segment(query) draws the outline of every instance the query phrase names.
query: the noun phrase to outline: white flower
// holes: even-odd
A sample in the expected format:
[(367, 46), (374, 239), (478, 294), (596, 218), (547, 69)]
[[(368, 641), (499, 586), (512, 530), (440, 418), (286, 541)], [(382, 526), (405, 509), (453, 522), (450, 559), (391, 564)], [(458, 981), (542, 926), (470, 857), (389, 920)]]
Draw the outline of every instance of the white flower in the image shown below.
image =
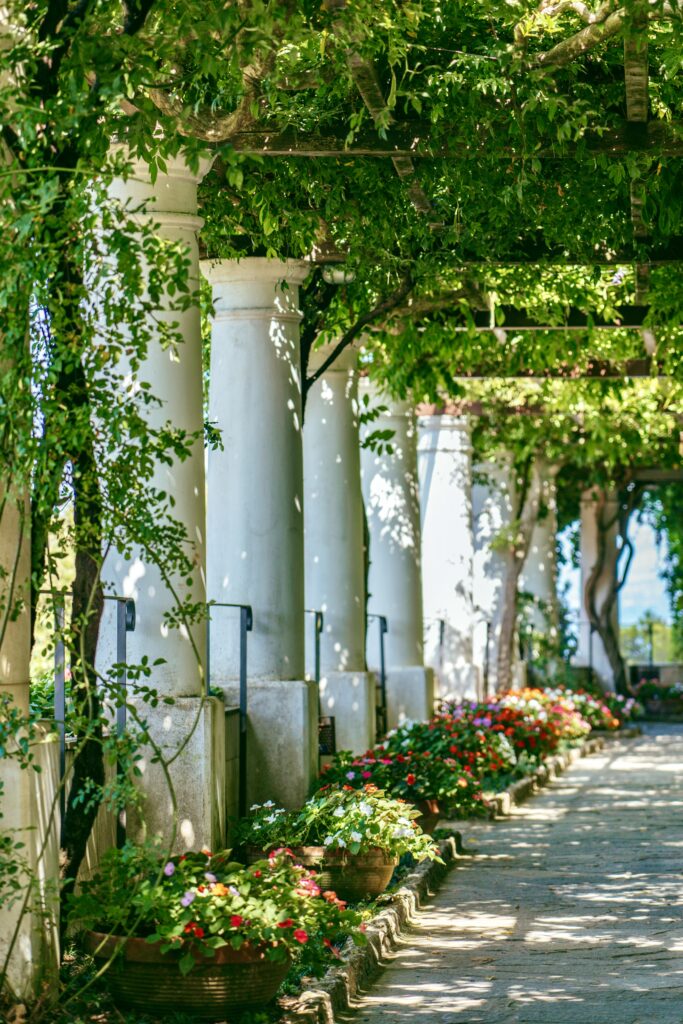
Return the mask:
[(261, 805), (257, 804), (255, 804), (250, 807), (250, 811), (255, 811), (259, 809)]
[(338, 806), (333, 812), (333, 816), (338, 818), (343, 817), (346, 812), (345, 813), (345, 809), (341, 806)]
[(367, 817), (372, 816), (374, 812), (372, 805), (364, 801), (359, 804), (359, 809), (360, 813)]
[(324, 845), (326, 846), (330, 846), (334, 841), (334, 836), (330, 835), (329, 835), (324, 839)]
[(277, 815), (275, 814), (271, 814), (264, 819), (268, 823), (272, 823), (276, 821), (277, 819)]
[(413, 834), (411, 829), (398, 827), (393, 831), (393, 838), (400, 838), (409, 837)]
[(362, 837), (360, 833), (355, 831), (352, 831), (350, 835), (351, 840), (354, 842), (360, 842), (362, 841)]
[(342, 838), (337, 838), (337, 843), (338, 847), (340, 847), (345, 848), (347, 844), (346, 843)]
[(267, 808), (271, 808), (275, 806), (274, 802), (272, 801), (266, 801), (263, 805), (263, 807)]

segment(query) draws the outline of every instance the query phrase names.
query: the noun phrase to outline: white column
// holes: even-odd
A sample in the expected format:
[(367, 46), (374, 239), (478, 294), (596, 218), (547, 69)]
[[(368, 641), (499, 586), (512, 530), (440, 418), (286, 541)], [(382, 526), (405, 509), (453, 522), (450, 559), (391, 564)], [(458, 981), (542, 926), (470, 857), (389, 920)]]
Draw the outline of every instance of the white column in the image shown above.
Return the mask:
[[(586, 585), (598, 558), (598, 531), (596, 494), (589, 490), (583, 493), (581, 499), (580, 550), (581, 592), (581, 603), (579, 627), (578, 649), (574, 659), (575, 664), (586, 667), (592, 666), (595, 675), (607, 689), (614, 688), (614, 674), (599, 634), (595, 632), (591, 633), (590, 622), (586, 606)], [(616, 569), (618, 550), (617, 546), (618, 530), (618, 500), (616, 494), (610, 494), (604, 513), (606, 519), (613, 524), (606, 535), (606, 550), (603, 570), (598, 580), (595, 595), (595, 602), (599, 611), (611, 589)], [(612, 615), (613, 630), (618, 634), (618, 604), (615, 600)]]
[[(164, 658), (164, 663), (154, 667), (150, 682), (160, 693), (176, 700), (172, 708), (141, 708), (154, 736), (170, 757), (182, 746), (182, 753), (173, 763), (171, 771), (177, 799), (178, 846), (189, 848), (213, 847), (222, 839), (224, 811), (224, 711), (220, 700), (205, 698), (206, 621), (171, 629), (163, 619), (176, 602), (172, 589), (183, 599), (205, 603), (205, 484), (203, 436), (202, 342), (199, 305), (195, 304), (181, 312), (172, 309), (172, 299), (164, 299), (157, 315), (161, 321), (177, 323), (182, 343), (173, 349), (152, 343), (137, 376), (141, 382), (148, 382), (160, 405), (148, 407), (145, 414), (154, 428), (166, 424), (199, 435), (188, 458), (156, 467), (151, 484), (174, 498), (170, 515), (184, 526), (194, 567), (190, 577), (174, 573), (167, 583), (159, 569), (140, 553), (131, 562), (118, 555), (107, 560), (107, 577), (117, 593), (136, 600), (137, 623), (128, 640), (128, 661), (136, 665), (144, 655), (152, 662)], [(203, 222), (197, 215), (197, 185), (211, 164), (203, 160), (199, 173), (193, 173), (181, 156), (167, 161), (168, 172), (151, 181), (145, 164), (135, 161), (131, 178), (115, 180), (110, 192), (126, 208), (154, 221), (162, 238), (181, 243), (187, 249), (190, 288), (199, 288), (198, 232)], [(161, 766), (144, 762), (142, 786), (147, 796), (141, 821), (131, 821), (132, 832), (168, 832), (172, 808)]]
[[(305, 596), (307, 608), (323, 611), (324, 621), (321, 645), (320, 701), (322, 713), (335, 716), (337, 749), (362, 753), (373, 744), (375, 736), (375, 676), (365, 670), (365, 578), (363, 505), (360, 470), (357, 352), (347, 349), (311, 388), (307, 398), (304, 427)], [(322, 365), (332, 346), (313, 352), (308, 367), (309, 375)], [(313, 630), (307, 625), (307, 662), (313, 665)]]
[[(33, 765), (22, 769), (17, 742), (26, 734), (23, 728), (7, 742), (0, 760), (1, 809), (0, 830), (11, 834), (12, 842), (24, 844), (15, 857), (24, 867), (14, 879), (20, 890), (13, 892), (6, 888), (12, 879), (0, 880), (0, 971), (7, 964), (6, 980), (17, 1002), (38, 998), (44, 985), (50, 987), (56, 982), (58, 966), (58, 832), (53, 800), (58, 773), (58, 750), (54, 734), (37, 726), (30, 747)], [(26, 491), (14, 482), (0, 480), (0, 717), (5, 714), (5, 703), (25, 717), (29, 707), (30, 652), (30, 509)], [(24, 900), (30, 891), (26, 911), (22, 913)]]
[(558, 631), (557, 560), (556, 552), (557, 518), (555, 470), (543, 463), (535, 463), (533, 472), (542, 474), (539, 517), (533, 528), (529, 547), (520, 582), (520, 590), (529, 595), (532, 600), (527, 616), (534, 633), (544, 638), (551, 644), (557, 641)]
[[(388, 633), (386, 637), (387, 677), (387, 714), (389, 729), (404, 719), (422, 720), (432, 716), (434, 701), (434, 679), (432, 669), (424, 667), (419, 493), (417, 466), (417, 428), (412, 406), (407, 401), (398, 401), (364, 384), (372, 406), (384, 406), (388, 409), (363, 432), (364, 436), (375, 430), (392, 432), (390, 443), (392, 451), (379, 454), (365, 447), (361, 449), (362, 484), (369, 538), (368, 612), (386, 616), (388, 622)], [(368, 657), (374, 668), (379, 665), (377, 621), (368, 621)]]
[[(249, 799), (261, 801), (270, 798), (292, 807), (304, 801), (317, 767), (317, 686), (305, 681), (303, 516), (303, 478), (298, 289), (311, 268), (303, 262), (247, 258), (240, 261), (204, 261), (201, 268), (213, 287), (214, 314), (211, 356), (210, 419), (222, 432), (223, 451), (209, 452), (208, 515), (208, 594), (212, 601), (251, 604), (255, 626), (249, 637)], [(235, 617), (226, 609), (215, 609), (212, 615), (212, 683), (222, 688), (229, 702), (236, 702), (239, 667), (239, 639)]]
[(466, 418), (446, 414), (421, 417), (419, 421), (418, 461), (420, 480), (423, 591), (426, 645), (426, 661), (435, 669), (441, 698), (459, 696), (477, 697), (478, 674), (473, 662), (473, 639), (474, 619), (473, 602), (472, 453), (469, 422)]
[(502, 613), (502, 603), (506, 569), (505, 556), (497, 551), (495, 541), (501, 530), (510, 524), (513, 514), (514, 482), (509, 461), (503, 460), (475, 465), (472, 498), (474, 537), (473, 582), (473, 598), (477, 619), (474, 632), (474, 659), (480, 671), (483, 695), (496, 693), (497, 684), (498, 646)]

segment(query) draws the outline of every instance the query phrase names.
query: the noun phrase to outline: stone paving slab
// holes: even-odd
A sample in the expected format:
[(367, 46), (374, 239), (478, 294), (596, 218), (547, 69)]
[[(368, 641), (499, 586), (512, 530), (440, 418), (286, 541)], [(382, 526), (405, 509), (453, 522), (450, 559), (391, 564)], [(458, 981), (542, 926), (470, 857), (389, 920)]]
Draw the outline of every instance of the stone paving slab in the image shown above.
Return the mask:
[(649, 725), (643, 737), (611, 744), (604, 753), (576, 763), (569, 772), (502, 821), (474, 823), (464, 831), (466, 845), (476, 848), (478, 855), (455, 871), (401, 939), (375, 986), (358, 1000), (352, 1012), (339, 1019), (351, 1024), (683, 1024), (683, 726)]

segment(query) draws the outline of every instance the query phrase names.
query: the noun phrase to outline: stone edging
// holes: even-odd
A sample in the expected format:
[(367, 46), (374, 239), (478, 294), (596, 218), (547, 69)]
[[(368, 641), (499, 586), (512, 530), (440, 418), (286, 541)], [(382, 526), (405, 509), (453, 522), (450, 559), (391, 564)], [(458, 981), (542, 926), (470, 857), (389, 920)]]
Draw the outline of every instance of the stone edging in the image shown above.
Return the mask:
[[(400, 934), (418, 910), (425, 897), (436, 891), (449, 871), (460, 859), (473, 855), (463, 847), (461, 833), (456, 832), (438, 844), (443, 864), (424, 862), (408, 875), (403, 884), (392, 896), (392, 903), (377, 914), (366, 928), (367, 946), (350, 946), (342, 963), (329, 969), (323, 977), (306, 984), (298, 996), (281, 998), (282, 1024), (335, 1024), (335, 1014), (349, 1010), (351, 1001), (381, 970), (382, 960), (398, 946)], [(588, 739), (582, 746), (547, 759), (534, 774), (513, 784), (491, 801), (495, 817), (507, 814), (540, 788), (563, 773), (569, 766), (582, 757), (598, 752), (605, 744), (603, 739)]]

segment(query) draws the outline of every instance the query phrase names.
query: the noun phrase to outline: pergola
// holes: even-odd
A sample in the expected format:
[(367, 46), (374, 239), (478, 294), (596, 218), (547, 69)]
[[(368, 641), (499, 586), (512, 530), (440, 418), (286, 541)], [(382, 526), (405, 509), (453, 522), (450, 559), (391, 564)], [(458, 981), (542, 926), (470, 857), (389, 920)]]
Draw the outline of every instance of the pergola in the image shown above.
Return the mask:
[[(683, 140), (668, 99), (676, 74), (666, 67), (664, 35), (680, 31), (677, 3), (524, 3), (514, 25), (508, 4), (468, 5), (457, 50), (434, 3), (390, 6), (398, 25), (414, 5), (427, 10), (414, 29), (387, 27), (370, 3), (363, 10), (332, 0), (312, 13), (277, 4), (268, 32), (259, 33), (248, 4), (239, 13), (194, 10), (197, 23), (165, 26), (163, 3), (125, 4), (116, 40), (86, 2), (47, 12), (38, 26), (33, 85), (24, 87), (16, 53), (3, 133), (7, 171), (5, 257), (16, 269), (19, 314), (5, 297), (0, 435), (7, 439), (7, 470), (1, 479), (2, 689), (26, 712), (39, 591), (48, 586), (62, 603), (53, 636), (69, 650), (75, 687), (117, 707), (119, 732), (136, 724), (145, 701), (142, 801), (124, 820), (129, 836), (174, 831), (179, 848), (224, 845), (227, 817), (255, 799), (301, 805), (318, 770), (318, 720), (335, 717), (338, 748), (366, 750), (381, 726), (430, 717), (437, 679), (441, 695), (479, 694), (524, 676), (514, 641), (519, 590), (533, 594), (535, 629), (556, 632), (555, 542), (560, 455), (580, 480), (588, 464), (580, 446), (600, 446), (601, 471), (576, 490), (581, 506), (586, 626), (599, 625), (602, 651), (583, 629), (578, 660), (613, 676), (619, 485), (678, 482), (680, 302), (673, 287), (683, 255), (683, 225), (656, 204), (673, 200)], [(47, 734), (34, 742), (48, 784), (36, 794), (15, 764), (6, 770), (9, 826), (26, 830), (41, 814), (47, 822), (30, 853), (47, 878), (57, 875), (56, 800), (49, 786), (65, 776), (68, 723), (62, 706), (61, 757)], [(74, 885), (97, 809), (83, 825), (77, 787), (105, 769), (89, 723), (78, 725), (72, 793), (62, 810), (67, 884)], [(30, 994), (55, 945), (29, 914), (11, 968), (17, 989)], [(73, 583), (54, 589), (52, 533), (76, 560)], [(490, 88), (476, 70), (488, 60), (496, 68)], [(619, 389), (630, 418), (619, 435)], [(228, 73), (212, 47), (235, 56)], [(548, 115), (566, 111), (565, 132)], [(617, 434), (600, 436), (601, 415)], [(560, 408), (573, 387), (581, 400)]]

